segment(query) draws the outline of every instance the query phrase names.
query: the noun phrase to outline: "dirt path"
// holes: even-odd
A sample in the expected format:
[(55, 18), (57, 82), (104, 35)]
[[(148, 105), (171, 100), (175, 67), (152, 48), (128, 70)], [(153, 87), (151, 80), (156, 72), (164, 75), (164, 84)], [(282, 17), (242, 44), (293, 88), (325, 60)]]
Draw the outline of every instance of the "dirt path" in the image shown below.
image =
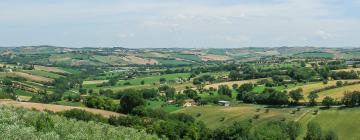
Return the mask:
[(83, 107), (77, 107), (60, 105), (48, 104), (37, 103), (27, 102), (19, 102), (11, 100), (0, 100), (0, 105), (17, 107), (22, 108), (32, 109), (34, 108), (38, 110), (48, 110), (52, 111), (57, 112), (74, 109), (80, 109), (97, 114), (100, 114), (104, 116), (105, 117), (115, 116), (124, 115), (115, 112), (89, 108)]

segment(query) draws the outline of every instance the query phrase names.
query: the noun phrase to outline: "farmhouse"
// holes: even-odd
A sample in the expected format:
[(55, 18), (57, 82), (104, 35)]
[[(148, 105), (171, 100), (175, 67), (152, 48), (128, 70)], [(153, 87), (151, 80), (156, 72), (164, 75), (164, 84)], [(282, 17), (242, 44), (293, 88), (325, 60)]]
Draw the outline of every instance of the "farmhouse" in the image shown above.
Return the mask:
[(168, 100), (167, 103), (170, 104), (174, 104), (175, 102), (175, 100)]
[(228, 101), (218, 101), (218, 104), (221, 106), (225, 106), (226, 107), (230, 106), (230, 102)]
[(197, 105), (196, 104), (196, 102), (192, 99), (186, 99), (188, 100), (184, 100), (183, 108), (184, 107), (189, 107)]

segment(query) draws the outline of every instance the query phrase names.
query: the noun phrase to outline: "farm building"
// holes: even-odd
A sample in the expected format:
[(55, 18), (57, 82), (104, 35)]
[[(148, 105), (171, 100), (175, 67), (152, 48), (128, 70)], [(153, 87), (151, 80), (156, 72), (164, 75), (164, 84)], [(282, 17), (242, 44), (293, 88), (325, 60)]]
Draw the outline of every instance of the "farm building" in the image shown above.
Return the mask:
[(168, 100), (167, 103), (170, 104), (174, 104), (175, 102), (175, 100)]
[(218, 104), (221, 106), (225, 106), (226, 107), (230, 106), (230, 102), (228, 101), (218, 101)]
[(196, 104), (196, 102), (192, 99), (186, 99), (188, 100), (184, 100), (183, 108), (184, 107), (188, 107), (197, 105)]

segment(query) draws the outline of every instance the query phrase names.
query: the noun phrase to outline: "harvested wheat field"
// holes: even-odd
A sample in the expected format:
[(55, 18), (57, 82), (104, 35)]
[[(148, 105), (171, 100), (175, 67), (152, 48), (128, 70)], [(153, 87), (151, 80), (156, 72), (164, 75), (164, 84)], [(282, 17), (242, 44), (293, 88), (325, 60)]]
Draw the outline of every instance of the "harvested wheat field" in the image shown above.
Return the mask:
[(225, 61), (230, 59), (229, 57), (222, 55), (207, 54), (204, 54), (199, 56), (203, 61)]
[(48, 104), (37, 103), (27, 102), (19, 102), (11, 100), (0, 100), (0, 105), (17, 107), (21, 108), (34, 109), (32, 108), (39, 110), (48, 110), (56, 112), (64, 111), (74, 109), (80, 109), (97, 114), (100, 114), (104, 116), (105, 117), (116, 116), (123, 115), (115, 112), (89, 108), (83, 107), (77, 107), (60, 105)]
[(124, 57), (123, 60), (129, 62), (133, 64), (139, 64), (143, 65), (148, 64), (158, 64), (158, 62), (154, 59), (146, 59), (131, 55)]
[(8, 72), (4, 74), (7, 76), (12, 77), (21, 77), (31, 81), (40, 82), (44, 82), (46, 83), (55, 81), (53, 79), (40, 76), (33, 75), (21, 72)]
[(96, 84), (100, 84), (106, 82), (108, 82), (108, 80), (90, 80), (88, 81), (83, 81), (83, 84), (86, 85)]
[[(323, 88), (336, 85), (336, 82), (339, 81), (347, 82), (352, 83), (350, 82), (360, 81), (358, 80), (332, 80), (334, 81), (329, 81), (328, 84), (324, 84), (321, 82), (306, 84), (305, 85), (297, 86), (288, 90), (289, 91), (294, 90), (300, 88), (304, 89), (303, 90), (303, 94), (305, 98), (306, 97), (310, 94), (310, 92), (314, 90)], [(318, 100), (322, 100), (321, 99), (326, 96), (326, 94), (325, 93), (321, 93), (322, 96), (323, 94), (323, 97), (321, 96), (320, 97), (320, 93), (319, 94), (320, 98), (318, 98)], [(307, 101), (307, 98), (303, 99), (306, 101)], [(344, 93), (339, 93), (342, 94)], [(345, 87), (347, 87), (346, 85)]]
[(35, 66), (35, 70), (48, 71), (48, 72), (63, 73), (68, 73), (68, 72), (63, 70), (56, 67), (49, 67), (45, 66), (35, 65), (34, 68)]
[(207, 85), (203, 88), (208, 89), (211, 87), (214, 88), (218, 88), (218, 86), (222, 85), (226, 85), (230, 87), (232, 87), (233, 84), (238, 84), (239, 86), (246, 83), (255, 83), (261, 80), (265, 79), (267, 78), (261, 78), (263, 79), (258, 79), (246, 80), (236, 81), (224, 82), (218, 83)]

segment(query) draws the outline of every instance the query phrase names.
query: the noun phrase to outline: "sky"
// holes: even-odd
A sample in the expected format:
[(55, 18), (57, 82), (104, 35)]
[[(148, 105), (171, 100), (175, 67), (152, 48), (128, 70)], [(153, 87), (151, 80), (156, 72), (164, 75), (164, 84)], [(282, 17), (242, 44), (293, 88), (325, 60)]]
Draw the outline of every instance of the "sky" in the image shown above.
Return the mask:
[(0, 0), (0, 46), (53, 45), (67, 47), (116, 47), (139, 48), (167, 48), (171, 47), (198, 48), (223, 48), (256, 47), (303, 46), (330, 47), (360, 47), (360, 0)]

